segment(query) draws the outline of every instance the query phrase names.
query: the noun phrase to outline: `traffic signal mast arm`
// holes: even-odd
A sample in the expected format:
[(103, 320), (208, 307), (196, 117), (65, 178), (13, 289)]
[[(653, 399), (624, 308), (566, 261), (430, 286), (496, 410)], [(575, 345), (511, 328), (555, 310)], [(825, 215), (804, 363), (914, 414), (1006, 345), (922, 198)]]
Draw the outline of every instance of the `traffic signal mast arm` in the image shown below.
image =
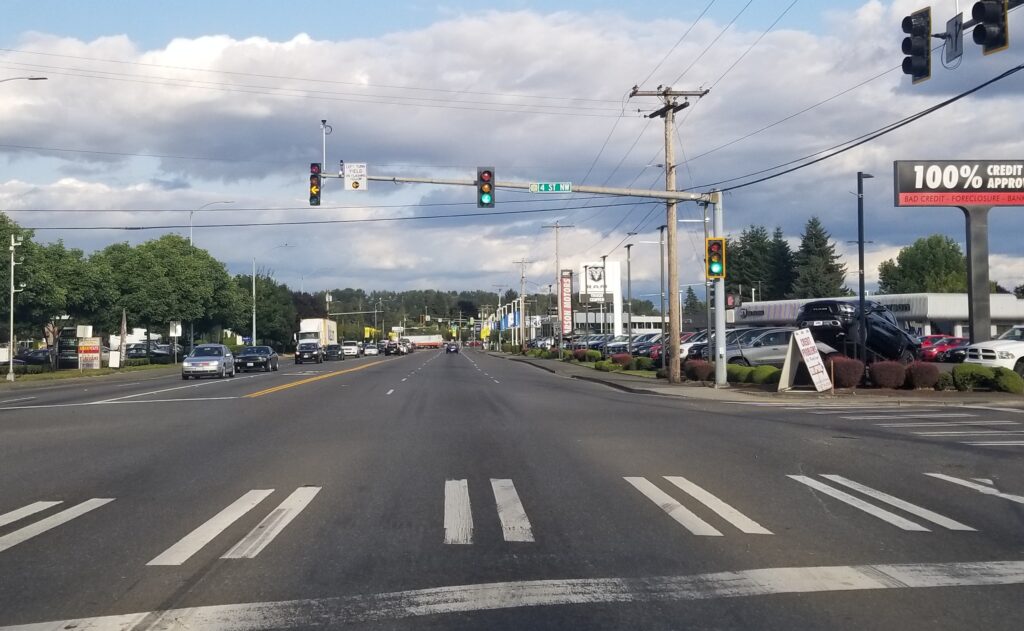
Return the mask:
[[(673, 191), (608, 187), (581, 185), (572, 184), (572, 192), (600, 194), (606, 195), (653, 198), (658, 199), (670, 199), (682, 201), (711, 201), (710, 194), (681, 191)], [(476, 187), (476, 181), (472, 180), (403, 177), (395, 176), (376, 176), (368, 175), (367, 180), (398, 183), (414, 183), (463, 186)], [(494, 181), (495, 188), (516, 189), (530, 190), (531, 183), (525, 182)], [(335, 175), (326, 175), (323, 177), (338, 177)]]

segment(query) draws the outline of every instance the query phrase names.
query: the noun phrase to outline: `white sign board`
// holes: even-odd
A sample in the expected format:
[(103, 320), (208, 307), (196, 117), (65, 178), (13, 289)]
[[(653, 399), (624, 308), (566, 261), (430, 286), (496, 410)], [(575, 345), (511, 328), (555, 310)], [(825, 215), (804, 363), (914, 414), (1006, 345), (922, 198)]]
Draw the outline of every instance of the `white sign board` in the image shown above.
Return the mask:
[(92, 337), (93, 333), (93, 327), (90, 325), (78, 325), (76, 328), (76, 337), (80, 338), (87, 337)]
[(796, 330), (792, 335), (783, 367), (779, 384), (778, 391), (790, 390), (794, 385), (797, 368), (801, 361), (806, 365), (816, 390), (820, 392), (832, 389), (832, 384), (822, 359), (817, 344), (808, 328)]
[(367, 182), (367, 163), (350, 163), (346, 162), (344, 165), (344, 190), (353, 191), (357, 191), (366, 190)]
[(93, 337), (78, 338), (78, 343), (77, 352), (80, 369), (97, 369), (101, 368), (101, 338)]
[(109, 350), (108, 363), (108, 368), (121, 368), (121, 360), (120, 350)]
[(174, 338), (178, 338), (182, 336), (181, 323), (180, 321), (171, 321), (169, 328), (169, 337)]

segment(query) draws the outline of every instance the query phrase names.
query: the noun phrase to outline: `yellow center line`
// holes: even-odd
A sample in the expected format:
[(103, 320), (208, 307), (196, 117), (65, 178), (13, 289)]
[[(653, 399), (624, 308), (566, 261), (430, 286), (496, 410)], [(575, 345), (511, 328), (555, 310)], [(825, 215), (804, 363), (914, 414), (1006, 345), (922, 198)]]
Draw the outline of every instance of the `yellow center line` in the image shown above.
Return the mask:
[(248, 394), (243, 398), (254, 398), (314, 382), (332, 377), (365, 369), (378, 364), (383, 363), (388, 360), (379, 360), (356, 367), (350, 369), (340, 370), (276, 386)]

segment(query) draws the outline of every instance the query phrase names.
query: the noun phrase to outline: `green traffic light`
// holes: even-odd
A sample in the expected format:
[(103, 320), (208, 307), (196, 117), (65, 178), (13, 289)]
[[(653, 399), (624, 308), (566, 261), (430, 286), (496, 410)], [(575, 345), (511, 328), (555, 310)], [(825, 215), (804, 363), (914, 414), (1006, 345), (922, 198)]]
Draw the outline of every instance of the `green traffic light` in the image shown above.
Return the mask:
[(722, 270), (722, 265), (719, 263), (712, 263), (710, 266), (710, 271), (715, 274), (720, 274)]
[(481, 194), (480, 199), (481, 203), (485, 204), (489, 204), (492, 202), (492, 198), (491, 194), (486, 193), (482, 193), (484, 194)]

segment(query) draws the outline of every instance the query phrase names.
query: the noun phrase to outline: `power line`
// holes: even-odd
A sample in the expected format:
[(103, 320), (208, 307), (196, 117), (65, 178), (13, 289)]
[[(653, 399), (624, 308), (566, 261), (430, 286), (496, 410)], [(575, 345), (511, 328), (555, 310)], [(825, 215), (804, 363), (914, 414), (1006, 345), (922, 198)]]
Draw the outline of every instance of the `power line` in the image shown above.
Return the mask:
[[(316, 83), (415, 91), (461, 94), (470, 94), (508, 98), (523, 98), (616, 103), (614, 99), (602, 99), (502, 93), (459, 89), (431, 88), (403, 85), (375, 84), (327, 79), (319, 76), (314, 78), (243, 72), (213, 69), (98, 58), (55, 53), (4, 48), (0, 48), (0, 52), (28, 55), (32, 55), (135, 66), (210, 73), (226, 75)], [(20, 62), (12, 60), (13, 63), (24, 63)]]
[(642, 87), (664, 63), (685, 39), (697, 24), (703, 17), (715, 2), (717, 0), (710, 0), (710, 1), (682, 35), (659, 62), (655, 66), (645, 78), (637, 84), (637, 87)]
[[(564, 208), (530, 209), (481, 213), (456, 213), (441, 215), (429, 215), (398, 217), (293, 221), (283, 222), (252, 222), (205, 224), (194, 224), (193, 228), (213, 228), (289, 226), (340, 224), (373, 223), (395, 222), (474, 217), (479, 218), (503, 215), (516, 215), (558, 212), (574, 209)], [(136, 226), (77, 226), (55, 227), (50, 226), (24, 227), (28, 230), (93, 231), (105, 230), (126, 231), (187, 229), (189, 224), (168, 224), (166, 225)], [(635, 201), (591, 207), (596, 208), (633, 205)], [(658, 201), (640, 203), (658, 204)]]
[[(984, 88), (1010, 76), (1024, 69), (1024, 63), (1010, 69), (1001, 74), (951, 98), (903, 119), (847, 142), (836, 145), (826, 151), (832, 151), (810, 161), (771, 175), (733, 186), (721, 189), (721, 192), (731, 191), (767, 181), (807, 167), (839, 155), (866, 143), (888, 134), (958, 101)], [(700, 186), (705, 187), (746, 178), (757, 173), (762, 173), (818, 155), (823, 152), (819, 151), (814, 154), (754, 173)]]
[(746, 10), (754, 0), (749, 0), (732, 19), (706, 47), (676, 79), (671, 83), (677, 84), (689, 71), (717, 42), (725, 33)]

